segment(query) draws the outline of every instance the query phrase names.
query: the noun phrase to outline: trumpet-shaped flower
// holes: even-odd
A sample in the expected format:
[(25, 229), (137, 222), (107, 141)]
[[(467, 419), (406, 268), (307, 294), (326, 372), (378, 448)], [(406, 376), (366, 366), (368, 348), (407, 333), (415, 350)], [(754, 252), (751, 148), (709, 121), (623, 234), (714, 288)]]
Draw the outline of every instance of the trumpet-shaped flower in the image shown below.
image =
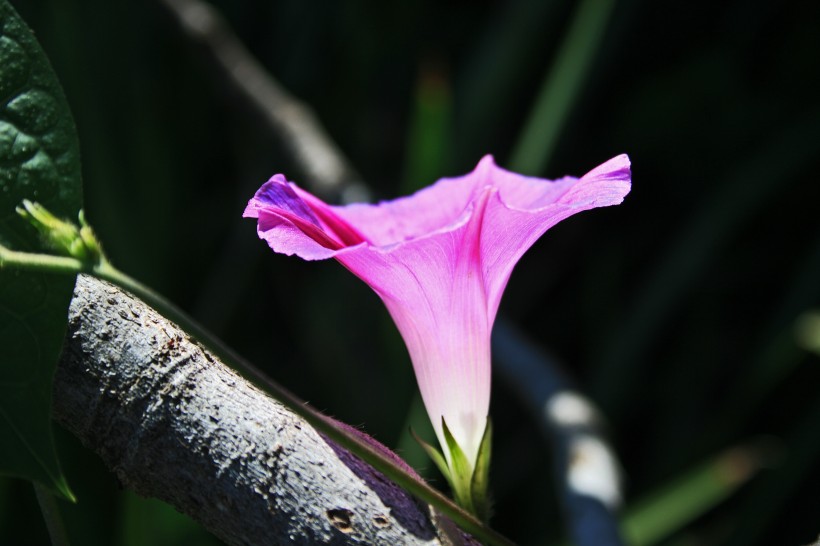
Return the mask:
[(276, 252), (312, 260), (334, 258), (369, 285), (382, 299), (407, 345), (422, 397), (449, 466), (454, 465), (447, 441), (448, 431), (463, 453), (471, 470), (476, 464), (487, 421), (490, 397), (490, 333), (505, 286), (518, 259), (550, 226), (580, 211), (620, 203), (630, 189), (630, 162), (623, 154), (603, 164), (580, 178), (567, 177), (554, 181), (522, 176), (497, 167), (490, 155), (483, 158), (472, 173), (460, 177), (444, 179), (408, 197), (371, 205), (330, 206), (277, 174), (259, 189), (244, 211), (244, 216), (258, 219), (257, 233)]

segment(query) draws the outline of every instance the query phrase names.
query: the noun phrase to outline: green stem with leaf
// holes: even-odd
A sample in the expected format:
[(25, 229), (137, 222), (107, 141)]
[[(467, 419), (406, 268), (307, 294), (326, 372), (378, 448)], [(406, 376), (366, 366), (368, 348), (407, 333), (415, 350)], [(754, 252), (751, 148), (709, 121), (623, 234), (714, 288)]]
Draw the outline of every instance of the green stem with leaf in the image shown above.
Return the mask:
[(17, 211), (42, 233), (47, 243), (64, 256), (15, 251), (0, 245), (0, 268), (16, 269), (61, 274), (89, 274), (118, 286), (138, 297), (191, 335), (225, 363), (243, 372), (275, 398), (286, 405), (325, 436), (362, 459), (407, 491), (436, 508), (441, 513), (484, 544), (502, 546), (512, 545), (511, 541), (494, 531), (425, 482), (421, 481), (389, 458), (359, 438), (342, 429), (331, 419), (317, 411), (286, 389), (272, 380), (196, 322), (175, 305), (151, 289), (117, 269), (107, 260), (97, 239), (80, 212), (79, 227), (56, 218), (40, 205), (26, 201)]

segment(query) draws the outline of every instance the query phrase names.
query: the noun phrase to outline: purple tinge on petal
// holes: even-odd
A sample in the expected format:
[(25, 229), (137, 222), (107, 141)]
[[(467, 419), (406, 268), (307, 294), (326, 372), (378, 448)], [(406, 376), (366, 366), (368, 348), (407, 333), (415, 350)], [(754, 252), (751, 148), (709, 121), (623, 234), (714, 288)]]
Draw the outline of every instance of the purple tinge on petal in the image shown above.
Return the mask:
[(244, 213), (244, 217), (258, 217), (258, 210), (273, 210), (286, 212), (293, 216), (299, 217), (318, 225), (317, 220), (306, 203), (300, 198), (282, 174), (276, 174), (258, 190), (249, 203)]
[(333, 234), (335, 239), (344, 246), (353, 246), (366, 241), (365, 237), (352, 225), (339, 216), (330, 206), (311, 194), (294, 185), (292, 189), (297, 196), (308, 206), (322, 228), (329, 233)]
[(249, 202), (243, 216), (259, 219), (257, 229), (260, 238), (265, 239), (274, 251), (290, 255), (294, 254), (309, 260), (330, 258), (334, 256), (336, 251), (347, 246), (365, 242), (357, 230), (332, 212), (330, 207), (313, 196), (293, 185), (288, 183), (283, 175), (279, 174), (273, 177), (259, 189)]
[(607, 179), (624, 181), (628, 184), (631, 178), (631, 163), (629, 157), (624, 153), (609, 160), (588, 172), (583, 178)]
[(503, 291), (517, 261), (544, 232), (558, 222), (583, 210), (620, 203), (630, 189), (630, 163), (624, 154), (605, 163), (580, 178), (568, 177), (555, 181), (523, 176), (497, 167), (489, 155), (482, 159), (472, 173), (457, 178), (446, 178), (410, 196), (374, 205), (330, 206), (277, 175), (267, 182), (249, 203), (244, 216), (258, 218), (257, 232), (277, 253), (296, 254), (305, 259), (335, 258), (380, 295), (402, 334), (411, 357), (424, 402), (440, 442), (444, 443), (441, 421), (442, 416), (470, 461), (474, 462), (486, 421), (490, 394), (490, 333)]
[(629, 157), (624, 154), (612, 159), (595, 168), (582, 177), (563, 197), (561, 201), (574, 207), (583, 210), (599, 207), (620, 204), (631, 189), (631, 171)]

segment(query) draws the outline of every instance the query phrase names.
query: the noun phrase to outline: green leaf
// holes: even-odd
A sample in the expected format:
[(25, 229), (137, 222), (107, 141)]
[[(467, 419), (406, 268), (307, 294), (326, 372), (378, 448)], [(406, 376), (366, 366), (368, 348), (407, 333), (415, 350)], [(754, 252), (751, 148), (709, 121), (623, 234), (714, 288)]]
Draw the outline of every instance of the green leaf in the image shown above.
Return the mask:
[(475, 467), (471, 481), (471, 495), (476, 514), (482, 521), (488, 521), (491, 513), (491, 502), (489, 492), (489, 472), (491, 456), (492, 425), (488, 417), (485, 430), (480, 444)]
[[(6, 0), (0, 0), (0, 105), (0, 206), (0, 244), (16, 250), (40, 251), (44, 248), (36, 231), (14, 211), (24, 199), (36, 200), (60, 217), (75, 219), (81, 206), (81, 178), (76, 131), (63, 93), (45, 55), (31, 32)], [(60, 469), (51, 432), (51, 383), (66, 328), (67, 310), (73, 290), (74, 277), (0, 269), (0, 473), (38, 481), (69, 498), (73, 498)]]

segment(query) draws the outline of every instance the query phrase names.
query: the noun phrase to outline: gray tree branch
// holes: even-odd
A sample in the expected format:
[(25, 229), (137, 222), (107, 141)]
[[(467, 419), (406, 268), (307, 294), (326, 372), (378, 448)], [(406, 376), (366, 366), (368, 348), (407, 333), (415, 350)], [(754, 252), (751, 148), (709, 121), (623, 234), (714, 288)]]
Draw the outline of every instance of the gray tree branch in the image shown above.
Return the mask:
[(431, 510), (354, 456), (326, 440), (300, 418), (242, 378), (189, 338), (186, 334), (141, 301), (103, 281), (80, 274), (69, 313), (69, 327), (54, 383), (54, 417), (101, 457), (123, 485), (140, 494), (164, 500), (195, 519), (229, 545), (308, 544), (442, 545), (462, 542), (451, 524), (431, 517)]
[(303, 183), (309, 184), (315, 192), (331, 200), (361, 200), (368, 190), (360, 183), (360, 177), (329, 137), (312, 110), (292, 95), (259, 64), (225, 22), (221, 14), (207, 3), (196, 0), (159, 0), (175, 19), (187, 38), (198, 46), (209, 68), (216, 72), (220, 84), (228, 86), (241, 99), (241, 103), (251, 108), (287, 151), (304, 178)]

